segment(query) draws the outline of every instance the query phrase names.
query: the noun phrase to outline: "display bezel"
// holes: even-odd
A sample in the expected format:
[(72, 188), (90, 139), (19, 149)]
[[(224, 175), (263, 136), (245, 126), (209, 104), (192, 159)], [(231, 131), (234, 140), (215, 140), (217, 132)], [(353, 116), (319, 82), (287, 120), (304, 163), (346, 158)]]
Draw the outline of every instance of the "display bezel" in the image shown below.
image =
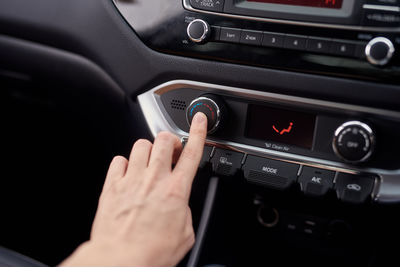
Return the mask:
[(312, 150), (314, 144), (317, 114), (313, 113), (295, 110), (282, 107), (269, 106), (253, 103), (249, 103), (247, 107), (247, 112), (244, 136), (250, 139), (258, 140), (272, 144), (277, 143), (290, 146), (294, 146), (308, 150)]
[[(291, 0), (245, 0), (248, 2), (255, 2), (267, 4), (283, 5), (292, 6), (300, 6), (307, 7), (322, 8), (337, 9), (341, 9), (343, 5), (343, 0)], [(293, 2), (297, 1), (297, 3)]]
[(272, 19), (286, 20), (306, 22), (313, 22), (346, 25), (360, 25), (361, 12), (362, 10), (360, 1), (356, 0), (351, 0), (343, 1), (342, 7), (339, 9), (325, 8), (301, 6), (293, 6), (281, 4), (274, 4), (255, 2), (250, 2), (246, 0), (225, 0), (224, 10), (223, 12), (225, 13), (258, 17)]

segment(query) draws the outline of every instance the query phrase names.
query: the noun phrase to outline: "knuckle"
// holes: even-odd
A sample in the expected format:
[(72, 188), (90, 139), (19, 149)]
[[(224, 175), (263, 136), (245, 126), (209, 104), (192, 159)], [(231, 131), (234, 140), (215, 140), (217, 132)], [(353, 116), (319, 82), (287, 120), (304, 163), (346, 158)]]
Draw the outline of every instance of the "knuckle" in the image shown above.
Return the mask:
[(171, 133), (166, 131), (163, 131), (159, 133), (158, 134), (156, 138), (156, 139), (167, 142), (171, 142), (175, 141), (177, 137)]
[(186, 238), (187, 242), (187, 244), (188, 248), (192, 248), (195, 243), (195, 235), (193, 229), (193, 227), (190, 231), (189, 230)]
[(114, 157), (113, 160), (114, 161), (123, 161), (125, 158), (122, 156), (118, 155)]
[(114, 157), (113, 156), (112, 162), (111, 160), (110, 166), (114, 166), (119, 164), (123, 164), (127, 162), (127, 159), (125, 157), (118, 155)]
[[(164, 159), (163, 155), (166, 154), (162, 151), (163, 152), (159, 154), (154, 156), (151, 160), (151, 162), (149, 166), (151, 166), (154, 168), (150, 168), (154, 173), (158, 173), (158, 168), (163, 165), (164, 165), (165, 161), (165, 157)], [(165, 149), (161, 149), (163, 150)]]
[(179, 184), (176, 186), (170, 186), (166, 193), (167, 197), (168, 198), (180, 200), (183, 200), (185, 197), (185, 195), (183, 191), (182, 186), (179, 186)]
[(187, 180), (188, 173), (187, 175), (187, 171), (184, 168), (180, 167), (176, 167), (174, 170), (174, 180), (179, 181), (181, 184), (186, 178)]
[(134, 147), (147, 147), (152, 145), (152, 143), (148, 140), (144, 139), (140, 139), (135, 142)]

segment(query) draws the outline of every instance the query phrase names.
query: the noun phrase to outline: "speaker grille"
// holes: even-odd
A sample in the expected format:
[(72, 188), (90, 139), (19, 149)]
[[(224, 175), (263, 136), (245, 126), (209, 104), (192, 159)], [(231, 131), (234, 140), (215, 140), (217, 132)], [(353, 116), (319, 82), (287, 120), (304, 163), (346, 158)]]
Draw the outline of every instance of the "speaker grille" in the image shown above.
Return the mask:
[(184, 110), (185, 110), (187, 106), (185, 101), (174, 99), (173, 99), (170, 104), (171, 105), (171, 109)]

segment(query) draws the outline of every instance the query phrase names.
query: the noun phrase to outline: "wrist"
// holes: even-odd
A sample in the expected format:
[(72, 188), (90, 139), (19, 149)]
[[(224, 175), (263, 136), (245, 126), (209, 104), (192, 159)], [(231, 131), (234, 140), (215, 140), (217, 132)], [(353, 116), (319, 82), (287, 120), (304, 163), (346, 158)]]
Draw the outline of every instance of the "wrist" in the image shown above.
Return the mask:
[(60, 264), (60, 267), (74, 267), (81, 266), (90, 267), (94, 266), (101, 267), (121, 267), (142, 266), (146, 265), (136, 265), (137, 261), (133, 261), (133, 259), (129, 259), (129, 254), (123, 252), (117, 249), (109, 244), (103, 244), (96, 242), (91, 241), (87, 241), (79, 246), (73, 253), (73, 254)]

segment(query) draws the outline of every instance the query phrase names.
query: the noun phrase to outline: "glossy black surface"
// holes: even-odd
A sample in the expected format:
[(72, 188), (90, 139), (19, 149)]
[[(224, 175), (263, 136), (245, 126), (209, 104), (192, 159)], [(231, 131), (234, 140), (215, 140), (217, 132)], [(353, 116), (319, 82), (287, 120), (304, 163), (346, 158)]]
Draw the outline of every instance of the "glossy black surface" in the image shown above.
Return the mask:
[[(162, 52), (187, 56), (272, 68), (296, 71), (306, 73), (311, 73), (376, 81), (392, 84), (400, 84), (400, 67), (399, 52), (395, 56), (391, 65), (384, 68), (378, 68), (371, 65), (362, 57), (363, 51), (361, 44), (365, 45), (372, 37), (383, 36), (397, 41), (397, 50), (399, 50), (400, 37), (398, 33), (384, 33), (362, 32), (277, 24), (228, 18), (215, 15), (187, 11), (183, 7), (181, 0), (172, 0), (161, 1), (153, 0), (139, 0), (137, 1), (116, 1), (116, 5), (127, 21), (143, 41), (152, 48)], [(282, 33), (335, 39), (355, 41), (361, 45), (356, 48), (358, 58), (349, 58), (317, 53), (276, 48), (212, 41), (202, 45), (196, 44), (189, 40), (186, 33), (186, 27), (193, 19), (203, 19), (211, 25), (216, 26)]]
[[(360, 112), (350, 112), (343, 110), (328, 111), (321, 108), (306, 108), (302, 106), (268, 103), (264, 103), (250, 99), (219, 95), (225, 104), (229, 114), (221, 121), (225, 124), (209, 137), (219, 141), (230, 141), (247, 145), (316, 158), (339, 162), (346, 162), (349, 168), (356, 165), (349, 163), (335, 155), (332, 145), (335, 132), (344, 122), (358, 120), (367, 124), (374, 129), (376, 137), (376, 146), (370, 159), (358, 165), (362, 167), (390, 169), (398, 169), (398, 161), (393, 160), (400, 149), (400, 126), (397, 119), (390, 119), (383, 116), (368, 114)], [(176, 108), (175, 103), (179, 101), (187, 105), (206, 92), (190, 88), (184, 88), (169, 91), (161, 95), (163, 107), (176, 126), (185, 132), (189, 132), (189, 127), (187, 123), (185, 109)], [(294, 138), (287, 136), (281, 136), (272, 130), (270, 123), (275, 123), (277, 130), (288, 129), (290, 121), (294, 123), (289, 134), (296, 134)], [(266, 136), (264, 126), (270, 130), (270, 135)], [(295, 113), (299, 118), (287, 119)], [(253, 110), (258, 111), (262, 115), (251, 114)], [(311, 147), (303, 146), (309, 142), (313, 143)], [(280, 117), (278, 112), (284, 112), (285, 117)], [(249, 106), (257, 108), (252, 110)]]

